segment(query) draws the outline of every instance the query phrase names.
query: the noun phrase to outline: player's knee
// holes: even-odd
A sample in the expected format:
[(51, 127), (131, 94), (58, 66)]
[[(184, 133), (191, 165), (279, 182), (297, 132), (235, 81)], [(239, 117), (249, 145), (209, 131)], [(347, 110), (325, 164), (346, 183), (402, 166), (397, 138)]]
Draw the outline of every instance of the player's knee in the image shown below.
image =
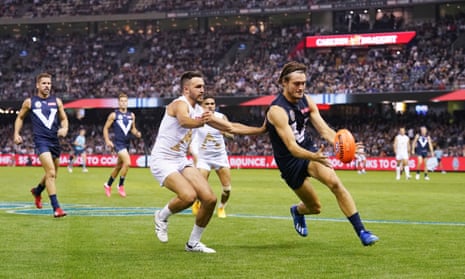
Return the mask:
[(202, 204), (208, 207), (210, 206), (215, 207), (217, 202), (217, 197), (213, 194), (202, 198), (201, 201)]
[(54, 170), (49, 170), (48, 172), (47, 170), (46, 176), (49, 178), (55, 179), (57, 174), (56, 175), (56, 171)]
[(179, 197), (182, 200), (186, 203), (191, 204), (192, 204), (197, 200), (197, 196), (196, 196), (195, 192), (190, 192), (192, 193), (186, 193)]

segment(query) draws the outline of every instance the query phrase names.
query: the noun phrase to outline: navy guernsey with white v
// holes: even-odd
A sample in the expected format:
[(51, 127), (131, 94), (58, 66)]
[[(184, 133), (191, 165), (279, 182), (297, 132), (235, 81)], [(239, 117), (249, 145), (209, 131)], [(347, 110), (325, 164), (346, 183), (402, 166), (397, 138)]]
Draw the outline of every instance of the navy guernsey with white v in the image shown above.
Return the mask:
[(114, 141), (115, 148), (117, 152), (123, 149), (128, 149), (130, 142), (131, 134), (130, 132), (133, 124), (133, 120), (132, 113), (128, 111), (124, 113), (116, 109), (115, 114), (115, 119), (113, 123)]
[(418, 139), (417, 140), (416, 151), (415, 149), (416, 154), (426, 157), (427, 154), (429, 150), (428, 138), (429, 137), (420, 135)]
[(59, 145), (58, 135), (57, 135), (60, 124), (58, 120), (58, 109), (57, 98), (50, 96), (44, 99), (34, 95), (31, 99), (31, 110), (32, 112), (31, 117), (32, 127), (34, 138), (34, 142), (36, 146), (43, 145), (48, 145), (50, 144), (55, 145)]
[[(267, 120), (266, 124), (273, 150), (275, 160), (281, 172), (281, 176), (285, 179), (287, 183), (291, 188), (295, 189), (301, 186), (305, 178), (309, 175), (306, 170), (310, 161), (296, 158), (292, 155), (283, 142), (277, 132), (274, 126)], [(276, 105), (282, 107), (286, 112), (288, 116), (288, 123), (292, 130), (297, 143), (303, 148), (310, 151), (315, 152), (317, 151), (312, 140), (305, 130), (305, 128), (309, 122), (309, 114), (310, 112), (308, 103), (305, 97), (301, 99), (295, 104), (288, 102), (282, 93), (280, 94), (272, 101), (271, 106)]]

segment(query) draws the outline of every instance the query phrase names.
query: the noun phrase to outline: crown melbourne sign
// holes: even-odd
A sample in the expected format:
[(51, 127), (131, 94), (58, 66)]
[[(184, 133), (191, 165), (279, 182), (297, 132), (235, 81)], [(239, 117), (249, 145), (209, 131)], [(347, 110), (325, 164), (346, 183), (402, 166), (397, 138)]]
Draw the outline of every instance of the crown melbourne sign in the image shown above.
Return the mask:
[(306, 36), (306, 47), (309, 48), (334, 47), (346, 47), (361, 46), (378, 45), (401, 44), (405, 44), (411, 41), (415, 37), (416, 33), (415, 31), (409, 31), (405, 32), (399, 32), (377, 33), (355, 34), (330, 35), (316, 36)]

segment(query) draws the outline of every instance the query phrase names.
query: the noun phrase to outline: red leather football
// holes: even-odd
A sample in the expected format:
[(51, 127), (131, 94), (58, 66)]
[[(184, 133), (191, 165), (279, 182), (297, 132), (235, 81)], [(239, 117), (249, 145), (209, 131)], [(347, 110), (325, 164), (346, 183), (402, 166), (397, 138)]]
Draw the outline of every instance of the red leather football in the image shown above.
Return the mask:
[(349, 163), (353, 160), (355, 159), (356, 145), (354, 138), (350, 131), (346, 129), (341, 129), (337, 131), (334, 141), (334, 149), (335, 155), (341, 162), (345, 163)]

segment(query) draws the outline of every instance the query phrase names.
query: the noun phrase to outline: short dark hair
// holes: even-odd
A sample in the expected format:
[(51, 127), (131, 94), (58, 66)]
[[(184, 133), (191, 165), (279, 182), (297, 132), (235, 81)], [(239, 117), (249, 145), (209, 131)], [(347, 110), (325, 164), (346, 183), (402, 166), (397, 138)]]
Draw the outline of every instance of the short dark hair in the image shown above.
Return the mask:
[(39, 74), (38, 74), (36, 78), (36, 83), (40, 83), (38, 82), (43, 78), (52, 78), (52, 75), (48, 73), (44, 72)]
[(187, 72), (182, 73), (180, 82), (181, 84), (181, 88), (183, 88), (186, 82), (192, 79), (193, 78), (197, 77), (199, 78), (203, 78), (203, 76), (201, 72), (197, 71), (187, 71)]
[(122, 92), (120, 92), (118, 96), (118, 100), (122, 98), (128, 98), (128, 95), (126, 93)]
[(282, 71), (278, 80), (278, 83), (281, 84), (289, 79), (288, 75), (293, 72), (299, 71), (305, 73), (306, 73), (307, 69), (307, 68), (304, 64), (297, 62), (293, 61), (284, 65)]

